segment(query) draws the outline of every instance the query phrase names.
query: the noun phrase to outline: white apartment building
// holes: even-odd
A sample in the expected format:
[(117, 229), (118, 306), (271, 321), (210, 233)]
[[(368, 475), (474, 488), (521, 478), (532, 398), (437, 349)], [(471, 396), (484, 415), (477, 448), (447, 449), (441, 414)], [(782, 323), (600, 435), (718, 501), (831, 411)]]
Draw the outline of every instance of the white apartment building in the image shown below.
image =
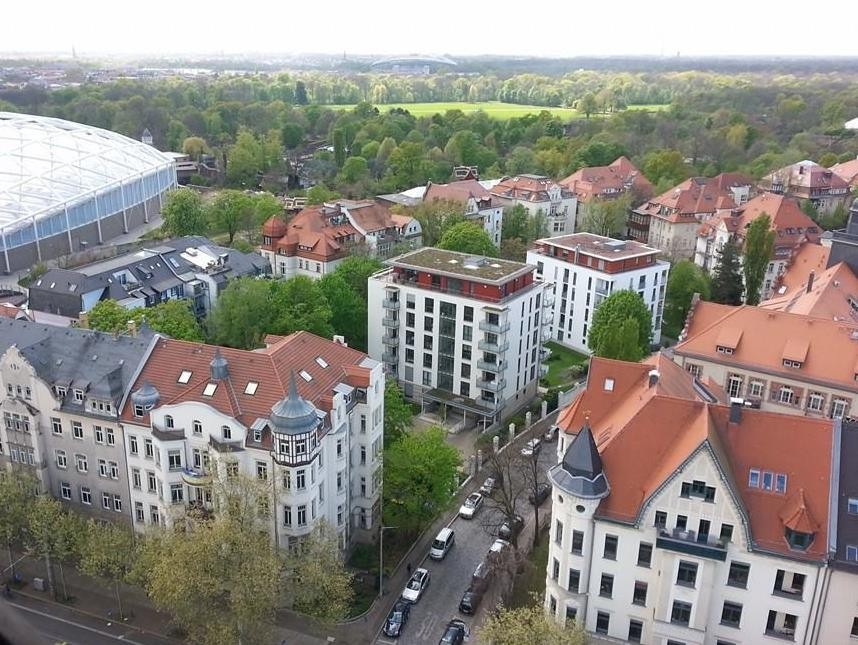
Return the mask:
[(521, 205), (526, 209), (530, 217), (540, 214), (545, 217), (548, 230), (551, 234), (573, 233), (576, 229), (577, 198), (569, 189), (544, 176), (523, 174), (517, 176), (504, 178), (491, 189), (491, 195), (503, 205), (509, 207)]
[(368, 288), (368, 328), (370, 356), (384, 363), (388, 374), (398, 379), (408, 397), (423, 404), (424, 408), (436, 408), (462, 415), (464, 424), (482, 423), (487, 424), (512, 414), (535, 395), (540, 372), (540, 350), (544, 338), (546, 316), (550, 315), (551, 300), (546, 298), (546, 285), (534, 276), (535, 267), (521, 263), (431, 248), (423, 248), (389, 260), (390, 267), (370, 277)]
[(554, 488), (545, 608), (557, 621), (579, 620), (589, 632), (623, 641), (663, 645), (739, 645), (791, 641), (803, 643), (848, 643), (850, 638), (840, 629), (836, 640), (818, 641), (822, 583), (829, 554), (833, 423), (827, 420), (801, 419), (728, 405), (665, 358), (656, 355), (643, 365), (593, 358), (586, 392), (560, 415), (559, 463), (548, 472)]
[(652, 344), (660, 343), (661, 328), (669, 264), (657, 259), (659, 250), (635, 241), (623, 241), (588, 233), (577, 233), (538, 240), (527, 254), (527, 263), (536, 266), (537, 275), (553, 286), (554, 312), (546, 323), (550, 327), (550, 339), (584, 353), (591, 353), (587, 344), (589, 327), (596, 307), (609, 295), (620, 290), (635, 290), (642, 298), (651, 312), (653, 324), (652, 333)]
[(246, 351), (164, 339), (159, 341), (136, 379), (128, 402), (122, 412), (134, 527), (140, 532), (148, 526), (176, 522), (188, 508), (212, 511), (216, 484), (237, 473), (260, 480), (270, 495), (271, 536), (275, 544), (284, 549), (307, 534), (323, 519), (338, 531), (341, 549), (368, 536), (380, 513), (384, 375), (381, 365), (361, 352), (303, 331), (286, 337), (270, 337), (264, 350)]

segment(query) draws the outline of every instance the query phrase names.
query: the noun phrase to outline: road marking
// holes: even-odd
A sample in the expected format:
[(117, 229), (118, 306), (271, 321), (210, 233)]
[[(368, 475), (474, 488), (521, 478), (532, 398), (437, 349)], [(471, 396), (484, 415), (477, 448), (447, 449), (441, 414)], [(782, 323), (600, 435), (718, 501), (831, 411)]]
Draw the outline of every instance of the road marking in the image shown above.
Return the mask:
[(144, 645), (144, 644), (127, 638), (123, 635), (119, 636), (78, 623), (43, 612), (15, 603), (8, 603), (23, 611), (29, 612), (43, 617), (79, 628), (116, 640), (121, 640), (132, 645)]
[(377, 643), (384, 645), (395, 645), (395, 643), (396, 642), (387, 640), (381, 639), (377, 639)]

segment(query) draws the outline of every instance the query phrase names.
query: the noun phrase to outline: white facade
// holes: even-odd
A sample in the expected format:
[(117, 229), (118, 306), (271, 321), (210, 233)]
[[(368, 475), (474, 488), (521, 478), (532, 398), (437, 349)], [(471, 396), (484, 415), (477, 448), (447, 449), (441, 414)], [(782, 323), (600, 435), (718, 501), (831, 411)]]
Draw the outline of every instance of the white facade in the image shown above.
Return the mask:
[(502, 233), (503, 211), (503, 207), (498, 205), (481, 208), (476, 198), (470, 197), (466, 205), (465, 212), (465, 217), (480, 224), (489, 236), (496, 247), (500, 247)]
[[(804, 643), (819, 603), (817, 589), (821, 568), (814, 564), (749, 550), (748, 521), (707, 447), (701, 447), (646, 503), (640, 517), (616, 521), (594, 517), (601, 500), (580, 498), (555, 485), (547, 573), (545, 607), (559, 622), (572, 617), (582, 622), (588, 632), (602, 634), (624, 641), (666, 645), (670, 643), (709, 645), (777, 643), (786, 640)], [(683, 493), (682, 484), (697, 481), (715, 489), (712, 502)], [(704, 521), (709, 538), (702, 542), (694, 539), (702, 530)], [(844, 643), (849, 641), (840, 637), (818, 643)], [(657, 528), (657, 513), (664, 518), (664, 530)], [(558, 442), (558, 451), (562, 460), (565, 442)], [(678, 530), (684, 516), (687, 532)]]
[(493, 192), (492, 196), (506, 206), (522, 205), (526, 210), (530, 218), (540, 214), (545, 217), (549, 234), (572, 234), (576, 229), (577, 198), (573, 195), (563, 196), (561, 187), (557, 184), (552, 184), (547, 190), (549, 200), (539, 201), (534, 201), (512, 197), (506, 197)]
[(316, 280), (328, 273), (332, 273), (345, 258), (340, 258), (328, 261), (323, 261), (308, 259), (295, 255), (291, 256), (279, 254), (260, 246), (259, 251), (262, 256), (268, 260), (272, 268), (272, 275), (279, 278), (288, 279), (301, 275)]

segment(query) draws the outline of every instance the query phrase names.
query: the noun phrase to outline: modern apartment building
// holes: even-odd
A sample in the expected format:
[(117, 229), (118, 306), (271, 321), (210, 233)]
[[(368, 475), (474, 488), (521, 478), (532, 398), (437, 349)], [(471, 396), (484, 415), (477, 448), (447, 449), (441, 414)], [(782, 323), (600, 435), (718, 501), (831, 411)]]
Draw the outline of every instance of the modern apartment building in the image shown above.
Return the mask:
[(33, 470), (43, 489), (77, 510), (97, 518), (131, 522), (131, 505), (125, 459), (125, 448), (119, 413), (137, 369), (153, 347), (157, 336), (145, 330), (137, 336), (111, 334), (74, 328), (63, 328), (21, 320), (0, 318), (0, 380), (3, 423), (0, 427), (0, 469), (11, 467)]
[(791, 641), (802, 643), (847, 643), (854, 614), (854, 584), (843, 597), (844, 614), (832, 628), (835, 639), (817, 640), (832, 531), (829, 512), (837, 420), (792, 417), (725, 404), (722, 393), (678, 368), (658, 355), (641, 364), (593, 358), (586, 390), (560, 417), (559, 463), (549, 470), (553, 502), (544, 608), (558, 621), (577, 619), (590, 632), (620, 641), (667, 645), (731, 645)]
[(426, 247), (389, 260), (389, 267), (369, 278), (369, 356), (384, 363), (389, 375), (398, 379), (406, 395), (426, 408), (440, 408), (462, 415), (465, 424), (489, 423), (510, 415), (534, 396), (540, 374), (540, 354), (546, 319), (550, 314), (552, 303), (545, 284), (534, 275), (535, 267), (526, 264)]
[(531, 217), (540, 214), (545, 217), (548, 231), (553, 234), (574, 232), (576, 228), (577, 201), (573, 193), (567, 188), (544, 176), (524, 174), (516, 176), (504, 178), (491, 189), (491, 194), (504, 206), (522, 205)]
[(380, 514), (384, 378), (382, 366), (361, 352), (303, 331), (284, 337), (267, 337), (265, 349), (249, 351), (160, 338), (134, 381), (129, 399), (122, 411), (134, 529), (177, 521), (190, 507), (205, 512), (213, 508), (216, 483), (240, 473), (266, 485), (272, 540), (280, 547), (289, 547), (324, 519), (338, 531), (341, 549), (368, 536)]
[(658, 259), (659, 250), (632, 240), (623, 241), (588, 233), (577, 233), (538, 240), (527, 255), (527, 262), (536, 267), (536, 273), (553, 289), (554, 303), (553, 315), (546, 320), (551, 339), (585, 353), (590, 353), (587, 343), (589, 329), (595, 309), (611, 293), (622, 290), (637, 291), (651, 311), (653, 323), (652, 344), (659, 344), (669, 264)]

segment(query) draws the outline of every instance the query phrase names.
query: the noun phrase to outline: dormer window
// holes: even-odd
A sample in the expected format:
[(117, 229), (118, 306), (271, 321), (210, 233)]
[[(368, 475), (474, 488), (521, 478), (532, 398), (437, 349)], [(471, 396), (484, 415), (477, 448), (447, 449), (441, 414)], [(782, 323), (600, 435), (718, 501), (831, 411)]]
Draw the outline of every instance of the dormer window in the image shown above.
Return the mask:
[(74, 401), (78, 403), (82, 403), (84, 399), (84, 394), (83, 390), (75, 388), (73, 391)]
[(259, 443), (257, 442), (261, 442), (262, 435), (262, 431), (259, 429), (254, 429), (253, 432), (253, 441)]
[(716, 348), (718, 353), (719, 353), (727, 355), (731, 355), (735, 352), (733, 348), (720, 345), (719, 344)]
[(615, 382), (613, 378), (607, 378), (605, 379), (604, 380), (604, 390), (609, 392), (613, 391)]
[(145, 411), (143, 405), (139, 404), (135, 404), (134, 407), (134, 416), (139, 418), (144, 416)]
[(812, 544), (814, 537), (814, 533), (806, 533), (795, 531), (787, 527), (785, 530), (785, 537), (790, 547), (790, 548), (804, 551)]
[(788, 359), (783, 359), (783, 367), (793, 368), (797, 369), (803, 367), (801, 362)]

